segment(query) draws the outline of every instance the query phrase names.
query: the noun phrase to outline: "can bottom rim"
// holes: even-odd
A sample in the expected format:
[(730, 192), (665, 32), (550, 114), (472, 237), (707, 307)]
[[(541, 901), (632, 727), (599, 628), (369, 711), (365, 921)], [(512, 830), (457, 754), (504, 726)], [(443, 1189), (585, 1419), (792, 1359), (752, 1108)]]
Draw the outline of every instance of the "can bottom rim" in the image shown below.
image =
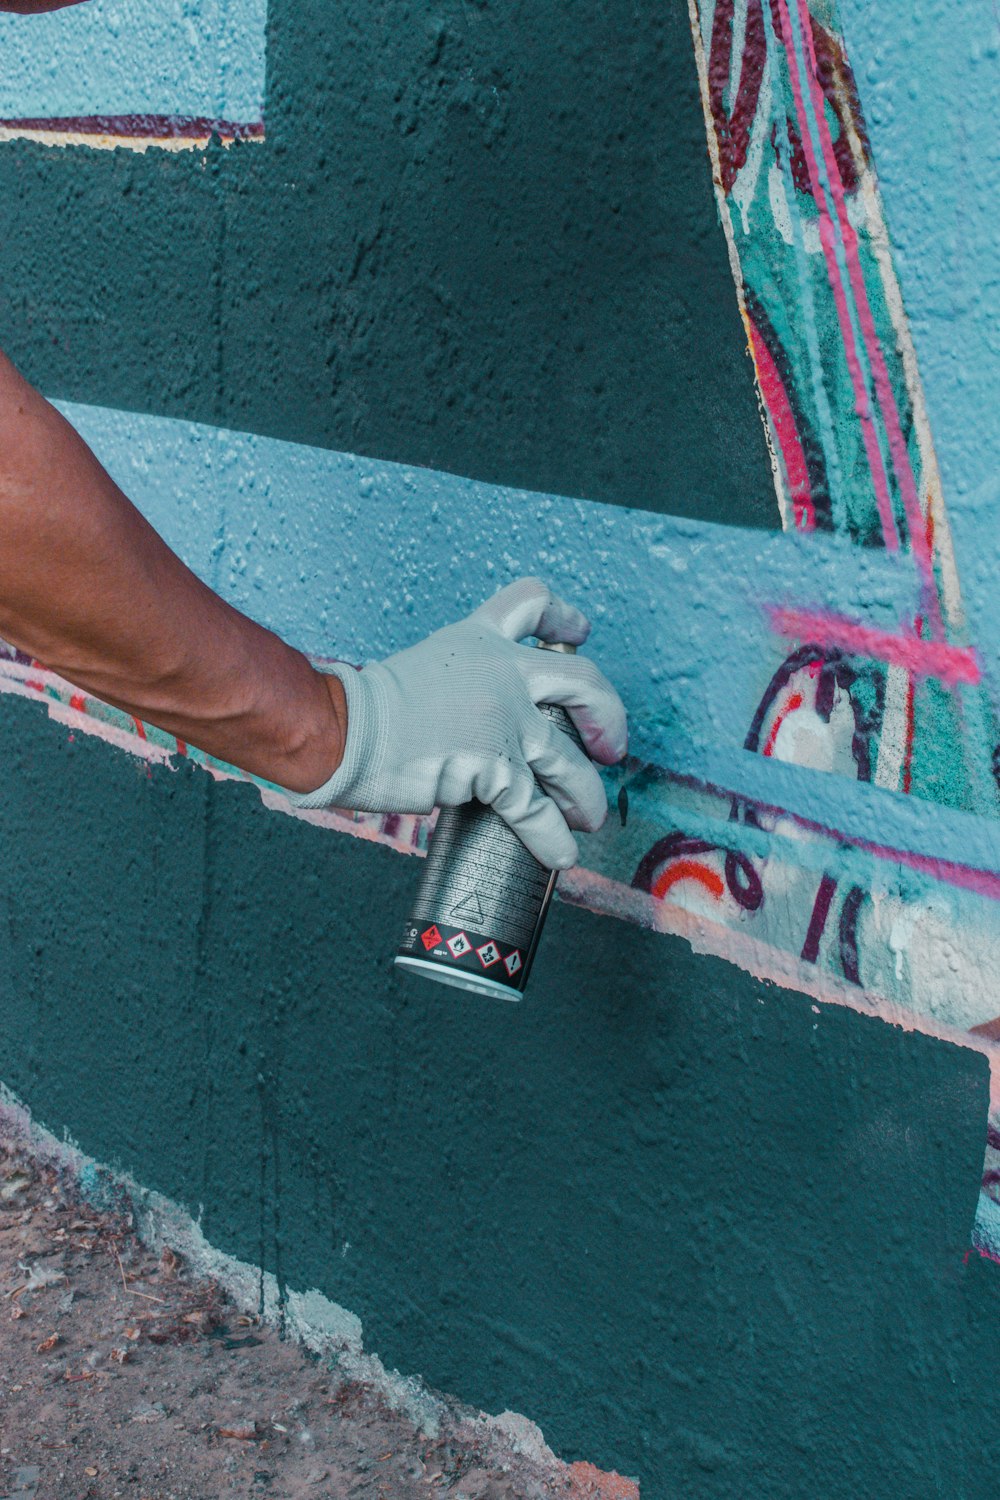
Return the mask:
[(395, 966), (411, 971), (422, 977), (478, 994), (515, 1002), (522, 998), (521, 992), (497, 981), (458, 969), (451, 969), (439, 964), (423, 959), (401, 955), (397, 955), (394, 960)]

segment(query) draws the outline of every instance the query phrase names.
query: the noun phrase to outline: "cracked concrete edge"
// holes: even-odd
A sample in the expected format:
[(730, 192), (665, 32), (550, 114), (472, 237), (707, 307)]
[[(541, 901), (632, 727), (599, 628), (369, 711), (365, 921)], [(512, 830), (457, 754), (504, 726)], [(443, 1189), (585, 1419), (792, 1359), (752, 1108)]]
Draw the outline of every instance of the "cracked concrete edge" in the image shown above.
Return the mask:
[(80, 1149), (67, 1133), (62, 1141), (32, 1118), (29, 1108), (0, 1081), (0, 1141), (25, 1146), (35, 1158), (68, 1173), (85, 1199), (98, 1210), (129, 1215), (139, 1238), (155, 1252), (168, 1247), (183, 1256), (194, 1274), (218, 1283), (242, 1313), (257, 1315), (316, 1355), (331, 1362), (344, 1377), (371, 1387), (389, 1408), (404, 1416), (424, 1438), (437, 1439), (446, 1420), (459, 1439), (486, 1445), (491, 1458), (501, 1464), (517, 1457), (550, 1474), (611, 1481), (607, 1495), (639, 1496), (638, 1483), (602, 1473), (588, 1464), (566, 1464), (549, 1449), (541, 1429), (530, 1418), (509, 1410), (493, 1416), (431, 1391), (419, 1377), (386, 1369), (378, 1356), (364, 1351), (361, 1319), (314, 1289), (282, 1293), (275, 1275), (212, 1246), (188, 1211), (165, 1196), (142, 1186), (129, 1175), (97, 1162)]

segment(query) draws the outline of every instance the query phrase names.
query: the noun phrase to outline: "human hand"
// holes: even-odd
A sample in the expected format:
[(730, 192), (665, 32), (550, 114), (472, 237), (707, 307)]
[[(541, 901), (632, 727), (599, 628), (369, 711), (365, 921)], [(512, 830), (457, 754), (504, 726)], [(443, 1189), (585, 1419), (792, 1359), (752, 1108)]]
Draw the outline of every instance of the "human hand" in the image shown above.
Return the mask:
[(602, 782), (586, 755), (536, 707), (541, 703), (560, 704), (568, 711), (592, 759), (609, 765), (621, 759), (627, 748), (626, 714), (618, 694), (590, 659), (518, 645), (531, 634), (547, 642), (583, 643), (591, 628), (583, 613), (555, 597), (541, 580), (527, 577), (507, 586), (465, 619), (362, 671), (338, 664), (332, 669), (344, 685), (348, 717), (344, 757), (334, 775), (314, 792), (291, 796), (302, 809), (338, 806), (359, 810), (428, 813), (433, 807), (459, 805), (475, 799), (494, 808), (546, 868), (569, 868), (579, 856), (571, 828), (595, 831), (604, 821), (608, 807)]

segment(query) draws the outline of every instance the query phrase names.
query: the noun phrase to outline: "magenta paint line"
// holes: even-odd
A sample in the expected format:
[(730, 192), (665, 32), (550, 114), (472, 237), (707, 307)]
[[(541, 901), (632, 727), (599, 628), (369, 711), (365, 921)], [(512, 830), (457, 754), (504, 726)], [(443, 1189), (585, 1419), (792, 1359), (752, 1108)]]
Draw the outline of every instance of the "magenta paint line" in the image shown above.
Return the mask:
[(955, 646), (944, 641), (925, 641), (915, 635), (898, 634), (873, 628), (836, 615), (816, 613), (771, 605), (766, 609), (772, 628), (780, 635), (808, 644), (838, 649), (898, 666), (919, 677), (933, 677), (951, 688), (961, 684), (978, 684), (982, 675), (977, 656), (972, 648)]
[(861, 424), (864, 444), (874, 485), (885, 547), (889, 551), (897, 551), (900, 544), (889, 489), (888, 476), (872, 418), (869, 398), (858, 355), (854, 331), (836, 259), (829, 205), (822, 187), (799, 75), (792, 35), (792, 24), (786, 0), (778, 0), (780, 25), (803, 146), (811, 180), (816, 185), (820, 238), (828, 277), (841, 328), (846, 359), (855, 397), (855, 408)]
[(160, 139), (179, 138), (199, 138), (215, 135), (231, 139), (264, 138), (264, 121), (239, 122), (203, 117), (152, 114), (110, 115), (8, 118), (0, 120), (0, 128), (11, 130), (31, 130), (70, 134), (103, 135)]
[(875, 326), (859, 256), (857, 235), (847, 213), (842, 183), (835, 157), (821, 89), (813, 35), (805, 0), (797, 0), (800, 25), (810, 64), (808, 79), (827, 176), (836, 214), (859, 322), (869, 358), (880, 408), (909, 527), (911, 548), (921, 573), (932, 631), (938, 639), (944, 638), (943, 624), (933, 571), (933, 559), (924, 528), (924, 519), (908, 449), (902, 433), (896, 401)]
[(836, 881), (826, 873), (820, 881), (801, 955), (804, 962), (815, 963), (818, 957), (820, 940), (825, 927), (833, 895), (836, 889)]

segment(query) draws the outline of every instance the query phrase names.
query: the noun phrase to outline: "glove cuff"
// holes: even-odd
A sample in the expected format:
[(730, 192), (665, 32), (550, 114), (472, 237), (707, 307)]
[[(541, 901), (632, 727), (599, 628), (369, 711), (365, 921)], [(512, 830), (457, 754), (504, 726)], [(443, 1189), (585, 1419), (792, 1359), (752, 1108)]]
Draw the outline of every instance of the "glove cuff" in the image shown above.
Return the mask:
[(347, 732), (341, 764), (325, 783), (309, 793), (287, 793), (292, 805), (304, 809), (338, 807), (353, 810), (373, 810), (364, 792), (375, 786), (387, 744), (388, 718), (386, 694), (374, 664), (360, 671), (344, 663), (324, 663), (320, 670), (339, 679), (344, 690), (347, 708)]

